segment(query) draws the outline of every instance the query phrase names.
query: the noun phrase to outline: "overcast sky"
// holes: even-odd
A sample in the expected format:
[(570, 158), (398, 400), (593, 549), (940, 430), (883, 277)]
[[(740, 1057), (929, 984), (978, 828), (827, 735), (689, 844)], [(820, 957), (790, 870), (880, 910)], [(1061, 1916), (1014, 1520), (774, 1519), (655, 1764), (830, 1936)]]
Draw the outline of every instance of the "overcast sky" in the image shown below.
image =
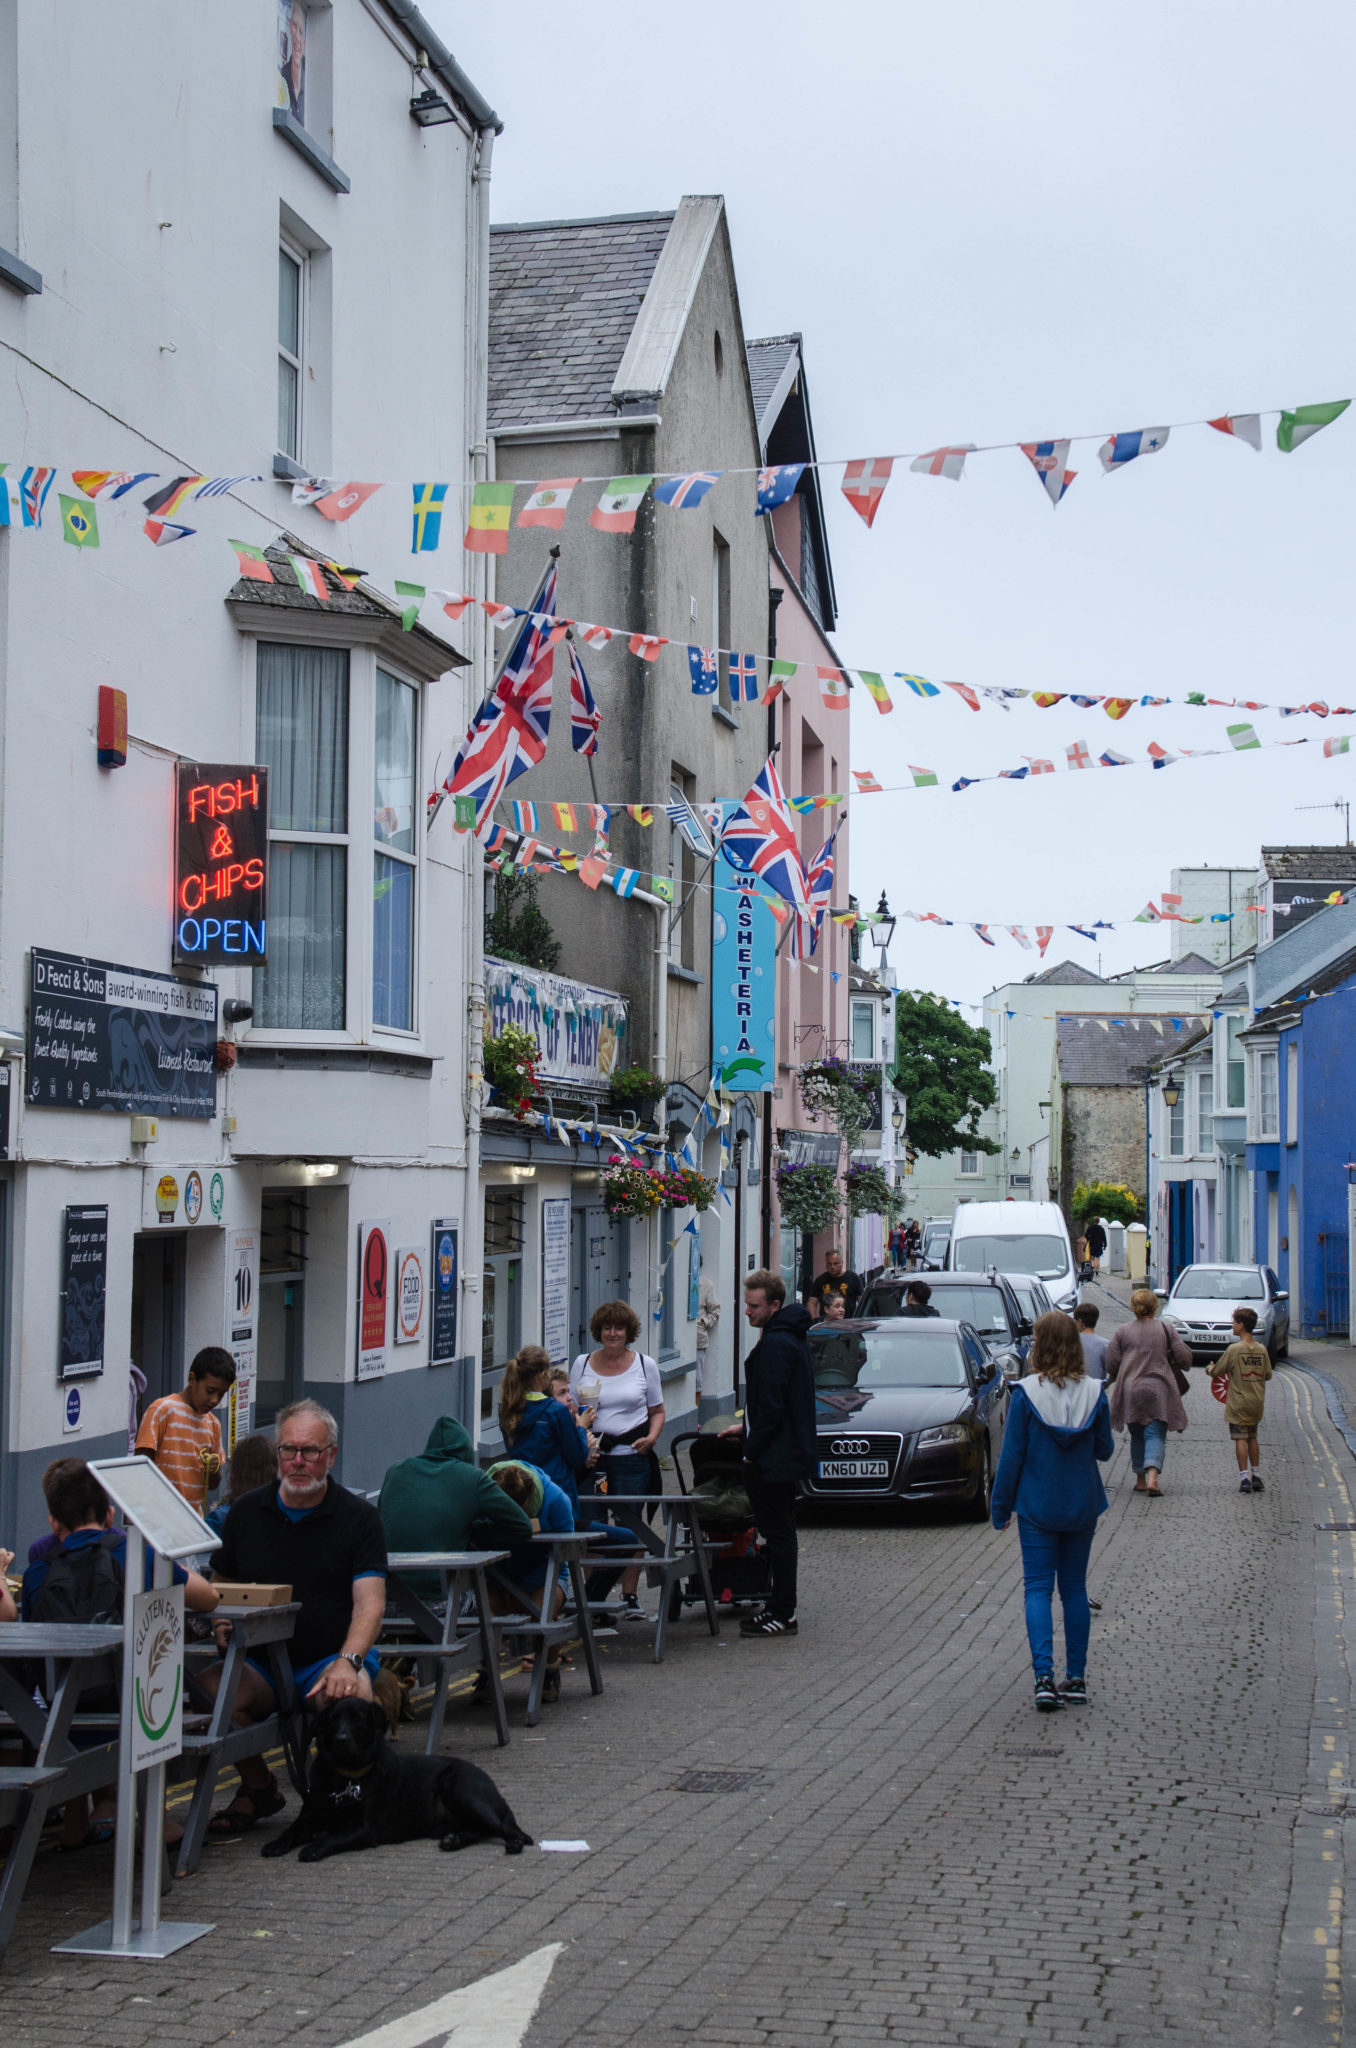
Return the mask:
[[(492, 10), (425, 0), (427, 13), (507, 125), (493, 156), (494, 219), (525, 220), (668, 208), (685, 192), (725, 195), (747, 332), (801, 331), (819, 451), (824, 458), (1089, 433), (1070, 458), (1079, 478), (1056, 510), (1016, 449), (971, 457), (961, 484), (896, 472), (870, 533), (825, 477), (845, 663), (1026, 689), (1356, 703), (1351, 643), (1351, 502), (1356, 410), (1291, 456), (1278, 453), (1269, 419), (1260, 456), (1203, 426), (1174, 432), (1166, 449), (1104, 478), (1095, 451), (1107, 433), (1356, 395), (1350, 196), (1356, 185), (1349, 99), (1356, 15), (1335, 1), (1161, 0), (924, 5), (688, 0), (679, 8), (500, 0)], [(861, 900), (1001, 925), (1117, 920), (1101, 956), (1107, 970), (1164, 956), (1163, 934), (1128, 922), (1177, 864), (1252, 864), (1262, 843), (1338, 841), (1341, 815), (1295, 809), (1356, 793), (1356, 756), (1325, 762), (1318, 741), (1334, 724), (1254, 714), (1263, 741), (1312, 734), (1312, 746), (1224, 759), (854, 801), (851, 885)], [(1225, 747), (1224, 726), (1245, 712), (1140, 708), (1115, 724), (1102, 711), (913, 701), (899, 688), (890, 718), (855, 693), (852, 760), (891, 784), (918, 762), (948, 781), (1063, 753), (1075, 739), (1142, 758), (1147, 745)], [(901, 982), (968, 1000), (1035, 963), (1008, 938), (990, 951), (968, 930), (902, 924), (892, 955)], [(1097, 960), (1088, 943), (1059, 931), (1048, 956)]]

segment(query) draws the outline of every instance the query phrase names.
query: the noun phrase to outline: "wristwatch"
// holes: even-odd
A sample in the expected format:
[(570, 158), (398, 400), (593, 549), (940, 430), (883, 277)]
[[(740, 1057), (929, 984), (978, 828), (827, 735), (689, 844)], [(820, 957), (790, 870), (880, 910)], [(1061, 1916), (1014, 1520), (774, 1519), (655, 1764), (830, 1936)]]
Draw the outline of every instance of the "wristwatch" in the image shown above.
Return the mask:
[(363, 1669), (365, 1660), (360, 1653), (350, 1652), (339, 1652), (340, 1659), (349, 1663), (355, 1672), (359, 1672)]

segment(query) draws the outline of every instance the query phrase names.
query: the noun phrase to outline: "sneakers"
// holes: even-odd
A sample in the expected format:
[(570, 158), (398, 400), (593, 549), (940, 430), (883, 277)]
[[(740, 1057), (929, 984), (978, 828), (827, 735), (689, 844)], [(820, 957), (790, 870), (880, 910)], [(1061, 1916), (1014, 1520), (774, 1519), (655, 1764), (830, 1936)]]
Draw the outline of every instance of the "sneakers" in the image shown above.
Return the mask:
[(542, 1699), (543, 1704), (557, 1703), (560, 1699), (561, 1687), (561, 1675), (559, 1667), (548, 1667), (544, 1676)]
[(1085, 1678), (1081, 1677), (1068, 1677), (1059, 1688), (1060, 1697), (1065, 1705), (1080, 1706), (1088, 1704), (1088, 1697)]
[(745, 1619), (740, 1624), (740, 1634), (744, 1637), (756, 1637), (793, 1636), (798, 1633), (798, 1624), (795, 1617), (783, 1618), (776, 1616), (768, 1609), (756, 1615)]
[(1241, 1476), (1239, 1489), (1241, 1493), (1248, 1494), (1253, 1491), (1253, 1483), (1248, 1474)]
[(1250, 1491), (1259, 1493), (1265, 1490), (1260, 1472), (1254, 1470), (1251, 1474), (1251, 1480)]
[(643, 1621), (648, 1618), (636, 1594), (625, 1595), (619, 1618), (628, 1621)]
[(1044, 1673), (1035, 1679), (1035, 1704), (1038, 1711), (1048, 1713), (1060, 1710), (1065, 1703), (1056, 1687), (1052, 1673)]

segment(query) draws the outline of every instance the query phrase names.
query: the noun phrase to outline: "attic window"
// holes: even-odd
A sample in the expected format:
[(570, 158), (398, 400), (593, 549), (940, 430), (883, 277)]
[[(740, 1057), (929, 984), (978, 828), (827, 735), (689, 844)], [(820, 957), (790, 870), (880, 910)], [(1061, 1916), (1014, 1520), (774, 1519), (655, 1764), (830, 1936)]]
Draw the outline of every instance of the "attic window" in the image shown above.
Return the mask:
[(715, 329), (713, 337), (714, 366), (717, 376), (723, 375), (723, 348), (722, 339), (719, 331)]

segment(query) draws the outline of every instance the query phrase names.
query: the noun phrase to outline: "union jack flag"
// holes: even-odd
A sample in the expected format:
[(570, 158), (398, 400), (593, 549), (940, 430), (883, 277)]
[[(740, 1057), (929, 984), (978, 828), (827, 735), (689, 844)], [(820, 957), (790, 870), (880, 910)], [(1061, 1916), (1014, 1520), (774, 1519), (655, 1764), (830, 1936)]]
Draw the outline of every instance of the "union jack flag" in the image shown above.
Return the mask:
[(832, 897), (834, 886), (836, 828), (812, 857), (806, 872), (807, 895), (809, 906), (808, 914), (798, 910), (791, 940), (792, 958), (808, 959), (815, 951), (823, 921)]
[(596, 755), (602, 716), (594, 699), (576, 647), (572, 641), (569, 649), (570, 671), (571, 733), (573, 751), (588, 756)]
[(808, 883), (795, 834), (795, 822), (773, 761), (770, 757), (741, 804), (734, 809), (725, 825), (720, 844), (730, 865), (739, 871), (755, 874), (800, 912), (811, 911)]
[(505, 658), (495, 684), (479, 708), (442, 788), (441, 795), (472, 795), (476, 808), (476, 835), (481, 838), (490, 827), (496, 802), (511, 782), (543, 758), (549, 734), (554, 650), (553, 634), (547, 623), (555, 614), (558, 566), (553, 558), (536, 598)]

